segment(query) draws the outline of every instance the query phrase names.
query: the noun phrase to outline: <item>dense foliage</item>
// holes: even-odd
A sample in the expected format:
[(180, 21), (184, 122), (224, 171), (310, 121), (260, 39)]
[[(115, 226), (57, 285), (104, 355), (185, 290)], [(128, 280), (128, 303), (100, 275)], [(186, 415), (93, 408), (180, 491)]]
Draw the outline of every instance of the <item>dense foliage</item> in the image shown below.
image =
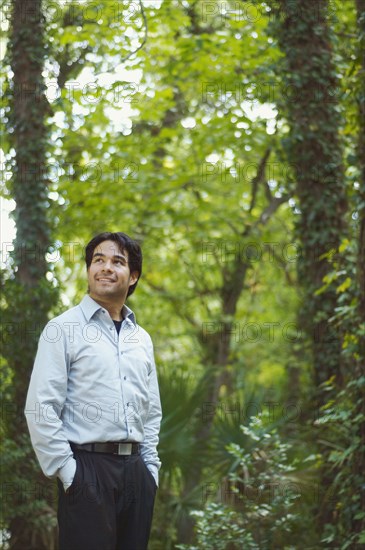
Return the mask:
[[(122, 230), (140, 239), (144, 253), (143, 277), (129, 305), (155, 342), (164, 414), (159, 451), (163, 462), (150, 550), (176, 548), (254, 548), (355, 547), (364, 541), (364, 419), (365, 262), (364, 141), (364, 1), (341, 2), (174, 0), (33, 2), (4, 0), (4, 26), (10, 23), (4, 69), (4, 197), (16, 199), (17, 236), (13, 258), (2, 271), (5, 284), (3, 337), (6, 344), (2, 360), (6, 417), (3, 430), (8, 503), (2, 526), (14, 549), (25, 532), (31, 549), (50, 548), (55, 544), (55, 503), (52, 488), (39, 477), (22, 420), (14, 437), (14, 412), (20, 418), (37, 335), (45, 318), (75, 303), (85, 292), (83, 248), (91, 235), (103, 230)], [(16, 75), (19, 47), (29, 52), (33, 86), (20, 96)], [(32, 262), (21, 263), (21, 250), (39, 250), (38, 272)], [(32, 164), (25, 172), (39, 177), (20, 178), (18, 166), (21, 158)], [(12, 472), (12, 463), (22, 463), (26, 453), (29, 470)], [(19, 347), (18, 318), (22, 319), (25, 335)]]

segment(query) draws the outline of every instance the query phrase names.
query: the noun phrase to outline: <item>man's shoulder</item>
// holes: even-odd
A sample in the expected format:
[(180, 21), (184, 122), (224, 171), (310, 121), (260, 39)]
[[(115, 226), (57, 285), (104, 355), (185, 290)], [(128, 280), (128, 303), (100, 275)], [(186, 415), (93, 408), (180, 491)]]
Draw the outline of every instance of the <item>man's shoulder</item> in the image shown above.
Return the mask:
[(77, 306), (72, 307), (49, 320), (43, 329), (39, 340), (54, 344), (63, 340), (69, 340), (73, 338), (75, 326), (83, 327), (84, 321), (81, 309), (78, 304)]
[(150, 335), (147, 331), (146, 329), (145, 329), (140, 325), (136, 322), (135, 324), (136, 330), (141, 337), (148, 343), (152, 345), (152, 340)]
[(150, 338), (150, 336), (148, 332), (136, 321), (134, 321), (133, 324), (135, 327), (136, 331), (137, 331), (142, 335), (148, 338)]
[(72, 307), (66, 310), (48, 321), (48, 324), (54, 323), (55, 324), (63, 325), (64, 323), (75, 322), (76, 322), (82, 318), (82, 311), (80, 305), (80, 304), (77, 305)]

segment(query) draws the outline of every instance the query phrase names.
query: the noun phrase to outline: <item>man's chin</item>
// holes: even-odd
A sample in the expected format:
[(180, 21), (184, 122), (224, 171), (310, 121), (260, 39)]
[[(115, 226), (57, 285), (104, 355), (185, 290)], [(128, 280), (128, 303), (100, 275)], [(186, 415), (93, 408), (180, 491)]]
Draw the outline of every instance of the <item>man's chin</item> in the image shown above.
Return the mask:
[(112, 298), (116, 300), (120, 300), (124, 297), (120, 290), (118, 291), (114, 288), (108, 287), (104, 287), (106, 288), (99, 288), (96, 290), (90, 292), (90, 297), (97, 301), (100, 300), (107, 299), (105, 298), (110, 299)]

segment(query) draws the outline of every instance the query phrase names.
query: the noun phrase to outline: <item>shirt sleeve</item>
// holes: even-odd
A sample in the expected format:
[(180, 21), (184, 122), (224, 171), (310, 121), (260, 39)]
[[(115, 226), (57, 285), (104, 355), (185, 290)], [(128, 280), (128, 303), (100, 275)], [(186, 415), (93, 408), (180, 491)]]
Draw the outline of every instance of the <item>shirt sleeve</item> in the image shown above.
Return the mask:
[(49, 478), (59, 476), (64, 485), (71, 483), (76, 469), (76, 463), (62, 424), (61, 415), (66, 398), (68, 373), (70, 363), (69, 352), (67, 348), (69, 343), (60, 325), (54, 321), (50, 321), (42, 332), (39, 342), (26, 400), (25, 413), (31, 440), (33, 447), (43, 472)]
[(161, 463), (157, 451), (157, 447), (159, 440), (159, 434), (162, 415), (159, 388), (152, 341), (150, 340), (149, 346), (151, 365), (151, 370), (149, 380), (149, 406), (147, 419), (144, 425), (144, 440), (141, 446), (141, 454), (144, 461), (151, 472), (158, 487), (158, 472), (161, 466)]

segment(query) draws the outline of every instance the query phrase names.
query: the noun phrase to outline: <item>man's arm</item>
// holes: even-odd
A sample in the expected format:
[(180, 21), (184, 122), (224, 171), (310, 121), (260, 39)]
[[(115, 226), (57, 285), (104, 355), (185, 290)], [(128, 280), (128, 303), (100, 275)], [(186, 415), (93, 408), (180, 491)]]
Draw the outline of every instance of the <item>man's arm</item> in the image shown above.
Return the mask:
[(48, 477), (58, 476), (64, 484), (65, 489), (71, 484), (76, 470), (76, 464), (60, 418), (66, 397), (69, 361), (69, 353), (67, 349), (67, 339), (59, 324), (52, 320), (45, 328), (40, 338), (37, 353), (29, 386), (25, 409), (25, 414), (33, 447), (44, 474)]
[(158, 487), (158, 474), (161, 464), (157, 451), (157, 447), (159, 440), (159, 434), (162, 414), (159, 389), (155, 362), (152, 341), (150, 341), (149, 350), (152, 368), (149, 379), (149, 407), (147, 419), (144, 425), (144, 440), (141, 446), (141, 454), (144, 461), (151, 472)]

